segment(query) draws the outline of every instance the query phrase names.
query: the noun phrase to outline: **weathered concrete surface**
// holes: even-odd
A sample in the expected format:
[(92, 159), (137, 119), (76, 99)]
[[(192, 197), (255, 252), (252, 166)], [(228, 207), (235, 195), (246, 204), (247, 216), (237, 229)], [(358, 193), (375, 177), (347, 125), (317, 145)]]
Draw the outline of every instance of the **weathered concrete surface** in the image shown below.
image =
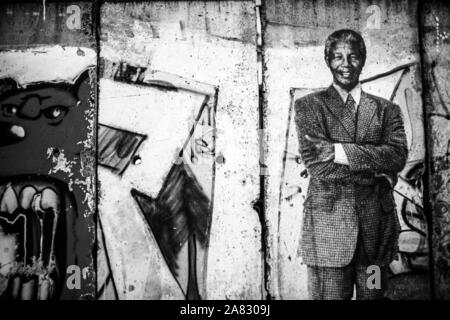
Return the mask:
[[(118, 128), (147, 133), (147, 137), (137, 150), (138, 160), (120, 177), (100, 166), (100, 216), (105, 224), (98, 230), (100, 253), (108, 249), (109, 261), (103, 255), (98, 259), (99, 285), (107, 283), (102, 299), (160, 299), (185, 298), (185, 293), (168, 268), (155, 239), (129, 192), (131, 188), (140, 188), (149, 195), (156, 197), (177, 148), (184, 142), (207, 91), (218, 89), (218, 94), (208, 102), (208, 109), (217, 103), (215, 136), (215, 171), (211, 169), (211, 159), (204, 160), (205, 167), (191, 165), (213, 205), (209, 244), (203, 256), (206, 263), (198, 267), (199, 290), (203, 299), (258, 299), (264, 297), (261, 228), (257, 213), (251, 207), (259, 192), (258, 139), (258, 90), (256, 55), (256, 21), (253, 1), (187, 2), (107, 3), (102, 5), (101, 48), (104, 60), (147, 68), (146, 80), (175, 82), (178, 91), (143, 87), (113, 81), (110, 72), (117, 72), (117, 66), (103, 69), (100, 121)], [(268, 232), (269, 293), (275, 298), (306, 299), (305, 267), (297, 253), (301, 227), (302, 204), (308, 181), (301, 164), (296, 163), (296, 132), (289, 120), (291, 101), (311, 90), (327, 86), (331, 80), (323, 59), (323, 44), (327, 35), (339, 28), (349, 27), (362, 32), (368, 48), (368, 58), (362, 79), (420, 60), (417, 30), (417, 1), (264, 1), (267, 24), (264, 30), (265, 79), (265, 131), (262, 141), (267, 137), (267, 159), (260, 159), (267, 167), (266, 203)], [(11, 2), (0, 6), (0, 42), (1, 77), (12, 77), (20, 83), (71, 81), (85, 68), (96, 63), (95, 12), (91, 2), (35, 2), (27, 4)], [(433, 209), (435, 284), (437, 296), (444, 299), (450, 296), (449, 211), (449, 97), (446, 90), (449, 79), (449, 8), (444, 1), (426, 1), (421, 11), (423, 24), (422, 40), (424, 73), (430, 167), (431, 205)], [(80, 123), (82, 138), (68, 132), (58, 137), (58, 144), (64, 152), (45, 156), (34, 173), (45, 173), (73, 187), (80, 214), (84, 217), (77, 226), (79, 266), (90, 273), (82, 279), (81, 290), (69, 290), (62, 298), (92, 298), (94, 287), (92, 248), (94, 239), (93, 208), (95, 178), (92, 169), (94, 115), (95, 107), (93, 95)], [(419, 66), (415, 64), (363, 85), (365, 90), (389, 98), (393, 87), (402, 78), (394, 98), (404, 111), (410, 152), (409, 164), (395, 194), (399, 213), (405, 213), (415, 229), (428, 233), (421, 206), (424, 147)], [(401, 216), (404, 237), (399, 245), (406, 252), (392, 267), (397, 276), (392, 278), (389, 296), (394, 299), (425, 298), (429, 296), (427, 265), (427, 237), (412, 231)], [(194, 137), (203, 138), (212, 126), (200, 124), (194, 131)], [(405, 272), (421, 269), (424, 274), (401, 276)], [(0, 188), (0, 201), (7, 188), (3, 184)], [(110, 268), (116, 280), (114, 289), (111, 280)], [(91, 73), (91, 90), (95, 84), (95, 75)], [(74, 146), (70, 139), (84, 142)], [(190, 139), (191, 150), (197, 149)], [(146, 106), (142, 114), (138, 106)], [(9, 176), (13, 169), (5, 167)], [(187, 255), (185, 246), (181, 255)], [(408, 263), (416, 268), (410, 271)]]
[[(325, 39), (331, 32), (343, 28), (350, 28), (360, 31), (365, 40), (367, 48), (367, 60), (360, 79), (367, 79), (401, 66), (420, 61), (418, 48), (417, 3), (413, 1), (386, 2), (382, 1), (292, 1), (286, 2), (266, 1), (265, 51), (265, 74), (266, 102), (265, 111), (268, 142), (268, 153), (266, 161), (268, 168), (268, 185), (266, 191), (266, 205), (269, 230), (270, 276), (269, 290), (276, 299), (307, 299), (306, 267), (298, 253), (303, 208), (302, 204), (307, 190), (308, 179), (303, 170), (303, 164), (297, 162), (296, 132), (292, 122), (293, 116), (290, 106), (293, 100), (313, 90), (330, 86), (332, 79), (323, 57)], [(408, 122), (407, 129), (410, 147), (409, 164), (400, 175), (406, 179), (411, 168), (424, 160), (424, 142), (422, 117), (420, 71), (415, 63), (406, 71), (393, 101), (400, 105)], [(386, 76), (363, 85), (364, 90), (389, 99), (403, 72), (393, 72)], [(427, 251), (425, 237), (415, 234), (411, 237), (404, 237), (402, 244), (406, 250), (423, 253)], [(414, 186), (402, 186), (417, 204), (421, 205), (421, 190), (415, 185), (422, 177), (414, 175)], [(400, 221), (402, 211), (420, 211), (416, 205), (402, 197), (396, 197)], [(395, 273), (410, 271), (399, 261), (395, 267)], [(415, 227), (422, 230), (424, 221), (417, 221)], [(421, 260), (417, 265), (426, 267), (427, 263)], [(402, 229), (411, 229), (403, 222)], [(402, 209), (404, 204), (412, 209)]]
[[(95, 211), (95, 114), (96, 62), (95, 39), (93, 35), (92, 4), (87, 2), (79, 3), (44, 4), (35, 3), (3, 4), (0, 7), (0, 79), (10, 78), (16, 83), (9, 88), (2, 80), (0, 105), (5, 111), (5, 104), (14, 106), (9, 113), (2, 113), (1, 125), (16, 124), (23, 128), (20, 141), (10, 141), (5, 144), (3, 130), (0, 154), (1, 200), (15, 198), (7, 196), (7, 190), (13, 190), (20, 200), (26, 187), (34, 193), (32, 215), (44, 210), (44, 254), (40, 255), (48, 271), (51, 267), (47, 254), (52, 256), (49, 244), (53, 242), (58, 269), (55, 283), (58, 288), (53, 297), (63, 299), (93, 299), (95, 295), (95, 273), (92, 253), (95, 239), (94, 215)], [(30, 203), (20, 202), (16, 212), (26, 211)], [(27, 241), (40, 248), (39, 239), (27, 237)], [(46, 194), (52, 194), (53, 204), (49, 212)], [(46, 219), (52, 214), (58, 217), (56, 225)], [(52, 225), (56, 227), (56, 234), (52, 241)], [(45, 278), (40, 269), (35, 269), (36, 274)], [(22, 104), (14, 105), (17, 98), (22, 99)], [(31, 216), (27, 216), (27, 221), (33, 220)], [(33, 249), (37, 259), (38, 252)]]
[(449, 163), (450, 149), (450, 96), (448, 90), (450, 82), (450, 47), (449, 43), (450, 25), (450, 5), (444, 1), (428, 1), (423, 4), (421, 21), (423, 30), (421, 34), (423, 53), (424, 83), (425, 93), (425, 104), (429, 152), (428, 156), (431, 174), (429, 178), (430, 188), (430, 204), (432, 209), (433, 231), (434, 279), (436, 297), (442, 299), (450, 299), (450, 167)]
[[(162, 2), (140, 3), (104, 3), (101, 9), (101, 57), (109, 60), (147, 68), (146, 75), (154, 71), (162, 71), (166, 74), (207, 84), (218, 88), (215, 121), (217, 130), (215, 151), (216, 161), (214, 184), (212, 221), (205, 270), (205, 283), (199, 288), (203, 299), (262, 299), (262, 269), (260, 225), (257, 213), (252, 209), (252, 203), (258, 196), (259, 189), (258, 140), (258, 96), (255, 39), (254, 35), (255, 19), (253, 2), (231, 2)], [(121, 272), (119, 294), (120, 298), (165, 299), (185, 297), (163, 259), (153, 234), (144, 223), (132, 203), (124, 205), (128, 190), (122, 190), (122, 180), (108, 178), (109, 173), (100, 168), (101, 195), (99, 199), (100, 213), (105, 232), (106, 244), (112, 260), (113, 273)], [(160, 158), (159, 166), (150, 168), (145, 174), (161, 177), (167, 175), (174, 154), (171, 150), (181, 142), (182, 135), (192, 123), (192, 119), (184, 120), (179, 117), (193, 113), (191, 103), (197, 101), (193, 96), (179, 103), (180, 115), (163, 112), (161, 102), (150, 104), (142, 115), (133, 105), (122, 104), (120, 108), (109, 99), (114, 94), (124, 95), (124, 84), (113, 83), (109, 80), (101, 80), (100, 97), (100, 122), (105, 121), (128, 130), (148, 130), (145, 126), (155, 121), (159, 126), (152, 129), (157, 136), (148, 135), (147, 141), (142, 143), (142, 150), (154, 144), (155, 148), (149, 150), (146, 158), (142, 157), (142, 165), (147, 166), (151, 158)], [(161, 187), (161, 178), (136, 183), (153, 198)], [(153, 92), (146, 100), (144, 95), (122, 100), (130, 102), (140, 98), (143, 103), (156, 100)], [(168, 101), (167, 108), (176, 101), (169, 97), (173, 93), (161, 91), (161, 101)], [(136, 266), (131, 265), (129, 258), (136, 262), (139, 255), (147, 258)], [(166, 148), (161, 148), (157, 138), (167, 140)], [(145, 246), (129, 246), (142, 240)], [(114, 203), (108, 193), (115, 193)], [(123, 232), (113, 226), (119, 227), (130, 232)], [(155, 119), (145, 118), (152, 113)], [(127, 179), (127, 171), (121, 179)], [(203, 190), (209, 195), (212, 190)], [(143, 284), (137, 287), (134, 282)]]
[(30, 1), (30, 4), (23, 1), (16, 2), (12, 1), (6, 1), (1, 3), (0, 12), (0, 30), (5, 31), (0, 33), (0, 42), (2, 46), (22, 48), (52, 44), (75, 46), (82, 46), (95, 47), (95, 22), (94, 5), (92, 1), (76, 1), (72, 2), (46, 1)]

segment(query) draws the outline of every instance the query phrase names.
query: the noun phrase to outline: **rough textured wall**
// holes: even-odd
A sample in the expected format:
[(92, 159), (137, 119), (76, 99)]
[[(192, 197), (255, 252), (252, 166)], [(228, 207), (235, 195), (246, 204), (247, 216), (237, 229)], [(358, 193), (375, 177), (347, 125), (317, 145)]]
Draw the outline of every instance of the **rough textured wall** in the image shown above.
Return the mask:
[(450, 147), (450, 96), (448, 90), (449, 83), (450, 61), (449, 55), (450, 49), (449, 41), (450, 23), (450, 6), (443, 1), (431, 1), (423, 4), (421, 21), (423, 26), (421, 35), (423, 52), (423, 60), (426, 116), (428, 147), (428, 156), (431, 174), (429, 179), (430, 187), (430, 209), (433, 215), (433, 228), (434, 282), (436, 290), (436, 297), (442, 299), (450, 299), (450, 231), (449, 227), (450, 219), (450, 167), (449, 163)]
[(381, 1), (290, 1), (286, 2), (268, 1), (265, 4), (266, 26), (264, 30), (265, 48), (265, 111), (268, 142), (268, 153), (266, 161), (269, 173), (266, 194), (267, 217), (269, 229), (270, 275), (270, 291), (275, 297), (285, 299), (307, 299), (306, 268), (299, 254), (303, 205), (308, 185), (308, 176), (298, 152), (297, 134), (295, 130), (292, 103), (301, 96), (330, 85), (332, 81), (331, 75), (325, 63), (323, 53), (326, 37), (335, 30), (349, 28), (360, 31), (366, 43), (367, 58), (361, 77), (365, 91), (393, 101), (402, 107), (409, 148), (408, 164), (400, 174), (395, 194), (398, 214), (402, 229), (399, 245), (401, 253), (391, 265), (391, 272), (389, 297), (396, 299), (429, 297), (427, 269), (428, 264), (427, 223), (422, 204), (422, 177), (424, 165), (424, 132), (422, 117), (420, 62), (416, 1), (385, 2)]
[[(260, 226), (257, 212), (251, 207), (258, 196), (258, 102), (255, 36), (255, 14), (253, 2), (223, 2), (104, 3), (101, 8), (101, 37), (100, 50), (103, 63), (100, 84), (99, 124), (145, 139), (132, 151), (142, 159), (137, 166), (132, 163), (120, 174), (104, 166), (99, 168), (100, 197), (99, 210), (111, 271), (119, 298), (164, 299), (178, 298), (229, 299), (260, 299), (262, 295), (262, 268)], [(165, 214), (170, 216), (169, 225), (162, 226), (157, 220)], [(203, 103), (210, 112), (210, 116), (200, 113)], [(123, 153), (123, 159), (127, 160), (128, 153)]]
[[(202, 1), (103, 2), (100, 9), (101, 24), (96, 25), (97, 12), (92, 2), (43, 2), (1, 4), (0, 9), (0, 176), (0, 295), (16, 298), (48, 298), (50, 290), (41, 289), (53, 281), (56, 289), (52, 296), (68, 299), (93, 298), (96, 284), (98, 299), (260, 299), (269, 296), (279, 299), (307, 299), (306, 272), (298, 251), (303, 205), (308, 178), (298, 154), (292, 104), (299, 97), (330, 84), (331, 78), (323, 60), (323, 44), (328, 33), (346, 27), (361, 31), (368, 48), (368, 59), (362, 75), (364, 90), (393, 101), (402, 107), (408, 139), (409, 155), (407, 167), (400, 173), (395, 195), (402, 231), (399, 243), (401, 253), (392, 265), (389, 298), (430, 298), (429, 276), (434, 277), (434, 287), (439, 298), (449, 298), (449, 254), (448, 119), (448, 6), (442, 1), (425, 1), (418, 12), (418, 1), (287, 1), (263, 0), (263, 31), (259, 35), (257, 1)], [(265, 180), (265, 212), (252, 209), (260, 193), (260, 182)], [(262, 49), (264, 61), (264, 84), (258, 97), (259, 72), (257, 51)], [(98, 138), (99, 197), (95, 196), (95, 134)], [(95, 124), (95, 88), (99, 78), (100, 91), (99, 125)], [(97, 230), (97, 284), (93, 271), (92, 247)], [(427, 144), (431, 175), (425, 181), (425, 140)], [(429, 233), (433, 234), (433, 269), (429, 269)], [(99, 206), (97, 227), (92, 219), (97, 199)], [(422, 114), (422, 83), (423, 76), (426, 117)], [(97, 49), (101, 50), (99, 76), (96, 72)], [(30, 258), (39, 257), (42, 250), (43, 268)], [(55, 259), (58, 270), (46, 276)], [(266, 129), (257, 135), (261, 119)], [(100, 43), (96, 43), (94, 35), (98, 26)], [(31, 227), (32, 232), (24, 232), (24, 221)], [(52, 248), (53, 235), (61, 245)], [(423, 195), (428, 183), (432, 193)], [(26, 236), (32, 240), (22, 247)], [(20, 268), (23, 260), (29, 268)]]
[(87, 3), (51, 4), (44, 6), (40, 3), (28, 4), (21, 3), (12, 5), (3, 4), (0, 8), (1, 26), (0, 79), (0, 169), (0, 265), (1, 297), (26, 300), (31, 299), (93, 299), (95, 294), (95, 274), (92, 250), (95, 238), (93, 218), (95, 211), (95, 120), (96, 56), (92, 17), (92, 5)]

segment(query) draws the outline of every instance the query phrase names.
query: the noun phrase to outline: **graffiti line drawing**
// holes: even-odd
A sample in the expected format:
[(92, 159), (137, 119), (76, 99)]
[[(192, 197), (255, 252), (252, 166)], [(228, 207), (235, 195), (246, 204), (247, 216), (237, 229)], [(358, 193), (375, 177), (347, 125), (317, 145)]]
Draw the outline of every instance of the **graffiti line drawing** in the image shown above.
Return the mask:
[(136, 133), (104, 125), (99, 125), (98, 130), (98, 161), (99, 165), (106, 167), (119, 174), (123, 174), (127, 167), (133, 159), (135, 153), (139, 146), (146, 137), (147, 136)]
[[(186, 107), (192, 108), (188, 117), (181, 123), (171, 123), (180, 133), (177, 144), (169, 144), (171, 129), (164, 126), (161, 132), (157, 132), (142, 119), (138, 126), (131, 127), (117, 118), (104, 123), (100, 115), (99, 145), (100, 165), (114, 172), (118, 177), (117, 183), (123, 188), (128, 188), (128, 195), (123, 200), (131, 198), (136, 208), (127, 213), (130, 219), (141, 219), (146, 224), (145, 228), (154, 239), (166, 267), (186, 299), (202, 299), (205, 294), (206, 263), (214, 195), (215, 149), (216, 128), (215, 123), (215, 112), (218, 88), (175, 75), (118, 62), (103, 59), (104, 77), (109, 85), (120, 87), (123, 93), (116, 97), (107, 96), (102, 100), (111, 101), (118, 99), (136, 99), (148, 104), (145, 110), (152, 118), (152, 112), (165, 112), (174, 108), (188, 115)], [(126, 249), (113, 244), (116, 240), (108, 231), (117, 217), (108, 216), (107, 212), (100, 210), (99, 221), (103, 226), (100, 231), (104, 240), (98, 254), (102, 258), (101, 267), (102, 278), (97, 286), (103, 291), (98, 293), (99, 299), (107, 290), (110, 298), (120, 299), (131, 293), (138, 295), (137, 291), (151, 290), (142, 283), (142, 289), (136, 289), (131, 279), (142, 277), (142, 274), (131, 274), (127, 266), (118, 267), (113, 263), (114, 259), (125, 259), (129, 253), (122, 251)], [(141, 171), (154, 174), (159, 178), (151, 180), (142, 180)], [(164, 164), (162, 171), (151, 164), (151, 157), (160, 158), (159, 164)], [(135, 241), (132, 235), (127, 234), (122, 241)], [(161, 154), (161, 149), (169, 146), (170, 154)], [(152, 192), (148, 191), (150, 185), (161, 185)], [(153, 255), (151, 247), (139, 249)], [(188, 106), (174, 104), (178, 99)], [(139, 111), (139, 101), (133, 104)], [(117, 287), (117, 295), (113, 294), (113, 287)], [(134, 117), (133, 111), (129, 111), (130, 118)], [(152, 111), (152, 106), (159, 108)], [(146, 241), (153, 242), (147, 237)]]
[(184, 244), (188, 241), (188, 268), (189, 272), (186, 296), (188, 300), (197, 300), (201, 298), (198, 292), (196, 258), (196, 252), (198, 244), (204, 248), (207, 244), (208, 233), (212, 214), (209, 201), (188, 165), (181, 163), (172, 167), (157, 198), (153, 199), (133, 189), (131, 193), (138, 203), (152, 230), (169, 267), (174, 276), (178, 277), (179, 264), (187, 262), (179, 261), (178, 255)]

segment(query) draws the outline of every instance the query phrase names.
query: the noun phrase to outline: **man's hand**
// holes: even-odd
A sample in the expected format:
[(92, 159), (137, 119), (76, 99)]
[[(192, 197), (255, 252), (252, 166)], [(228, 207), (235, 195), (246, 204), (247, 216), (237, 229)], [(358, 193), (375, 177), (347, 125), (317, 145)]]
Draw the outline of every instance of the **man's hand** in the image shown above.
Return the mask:
[(314, 137), (308, 136), (310, 135), (305, 135), (306, 141), (306, 145), (302, 147), (311, 155), (312, 160), (310, 164), (321, 162), (326, 162), (334, 159), (335, 154), (334, 149), (334, 144), (326, 140)]

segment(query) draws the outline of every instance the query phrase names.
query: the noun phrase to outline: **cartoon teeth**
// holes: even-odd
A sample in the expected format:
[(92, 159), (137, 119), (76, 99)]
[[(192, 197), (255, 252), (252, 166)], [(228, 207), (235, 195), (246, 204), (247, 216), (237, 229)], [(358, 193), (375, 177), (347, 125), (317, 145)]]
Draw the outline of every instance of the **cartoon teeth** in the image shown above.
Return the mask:
[(31, 207), (33, 211), (37, 216), (39, 220), (41, 233), (40, 242), (40, 257), (41, 261), (43, 257), (43, 236), (44, 238), (43, 229), (44, 215), (51, 213), (54, 214), (53, 224), (52, 229), (52, 237), (50, 253), (49, 261), (54, 262), (54, 240), (56, 232), (57, 223), (58, 217), (60, 210), (60, 201), (59, 197), (53, 189), (49, 188), (45, 188), (40, 192), (34, 194), (31, 201)]
[(40, 228), (40, 244), (39, 249), (40, 247), (40, 253), (39, 258), (42, 262), (43, 258), (43, 244), (44, 236), (43, 232), (44, 228), (43, 224), (44, 214), (44, 209), (43, 211), (40, 204), (41, 202), (42, 195), (41, 193), (37, 193), (33, 196), (32, 200), (31, 207), (33, 211), (37, 216), (39, 220)]
[(37, 192), (37, 190), (32, 186), (28, 186), (24, 188), (23, 188), (21, 192), (20, 191), (19, 202), (20, 207), (24, 209), (28, 209), (30, 208), (33, 197)]
[(42, 195), (41, 193), (37, 193), (32, 197), (31, 207), (33, 211), (38, 217), (40, 221), (43, 220), (43, 216), (45, 212), (41, 207), (41, 201)]
[[(8, 184), (0, 199), (0, 212), (4, 213), (8, 213), (12, 216), (9, 219), (8, 215), (3, 214), (0, 219), (10, 224), (15, 223), (19, 216), (23, 216), (26, 220), (26, 211), (31, 208), (31, 210), (37, 217), (40, 224), (40, 253), (41, 251), (40, 257), (42, 260), (42, 256), (43, 236), (44, 238), (43, 229), (44, 217), (48, 214), (54, 214), (52, 232), (51, 251), (50, 249), (51, 259), (54, 255), (54, 241), (59, 213), (61, 204), (60, 198), (56, 192), (50, 187), (46, 187), (39, 192), (34, 186), (29, 185), (22, 188), (18, 198), (14, 189), (11, 184)], [(26, 230), (24, 230), (25, 236), (26, 238)]]
[(2, 198), (0, 202), (0, 212), (7, 212), (11, 214), (19, 207), (17, 197), (15, 192), (11, 185), (12, 184), (8, 184), (3, 194)]
[(45, 212), (49, 212), (49, 211), (53, 212), (54, 216), (52, 234), (51, 246), (49, 263), (54, 264), (55, 262), (54, 245), (54, 241), (55, 237), (58, 218), (60, 211), (60, 205), (61, 205), (59, 197), (53, 189), (47, 188), (42, 191), (41, 204), (40, 202), (41, 207)]
[(41, 204), (41, 208), (45, 210), (52, 209), (53, 211), (54, 212), (59, 210), (60, 205), (60, 201), (59, 197), (55, 191), (50, 188), (46, 188), (42, 190), (41, 195), (42, 193)]
[[(49, 187), (46, 187), (39, 191), (36, 187), (30, 185), (23, 187), (17, 194), (12, 184), (8, 184), (2, 194), (0, 194), (0, 249), (8, 254), (0, 254), (0, 289), (5, 290), (8, 282), (8, 278), (12, 275), (12, 297), (24, 300), (29, 300), (36, 296), (35, 292), (37, 289), (37, 299), (46, 299), (51, 298), (54, 290), (54, 282), (49, 276), (56, 270), (55, 239), (58, 218), (61, 211), (61, 201), (59, 196), (55, 190)], [(35, 257), (31, 257), (33, 264), (26, 267), (30, 270), (37, 270), (32, 273), (40, 276), (37, 278), (26, 281), (21, 278), (20, 274), (15, 275), (10, 265), (16, 262), (20, 262), (16, 254), (18, 246), (23, 246), (24, 250), (23, 262), (27, 263), (28, 259), (26, 249), (29, 238), (34, 240), (39, 253), (39, 260)], [(44, 234), (44, 224), (48, 222), (52, 221), (51, 245), (48, 259), (43, 259), (43, 254), (48, 251), (44, 249), (44, 238), (50, 237), (49, 233)], [(39, 234), (40, 238), (33, 238), (27, 229), (34, 226), (40, 230)], [(2, 229), (5, 225), (9, 227), (9, 225), (14, 226), (12, 233)], [(53, 215), (53, 220), (45, 218), (49, 214)], [(44, 261), (49, 263), (44, 266), (41, 266)], [(23, 219), (23, 226), (21, 223)]]

